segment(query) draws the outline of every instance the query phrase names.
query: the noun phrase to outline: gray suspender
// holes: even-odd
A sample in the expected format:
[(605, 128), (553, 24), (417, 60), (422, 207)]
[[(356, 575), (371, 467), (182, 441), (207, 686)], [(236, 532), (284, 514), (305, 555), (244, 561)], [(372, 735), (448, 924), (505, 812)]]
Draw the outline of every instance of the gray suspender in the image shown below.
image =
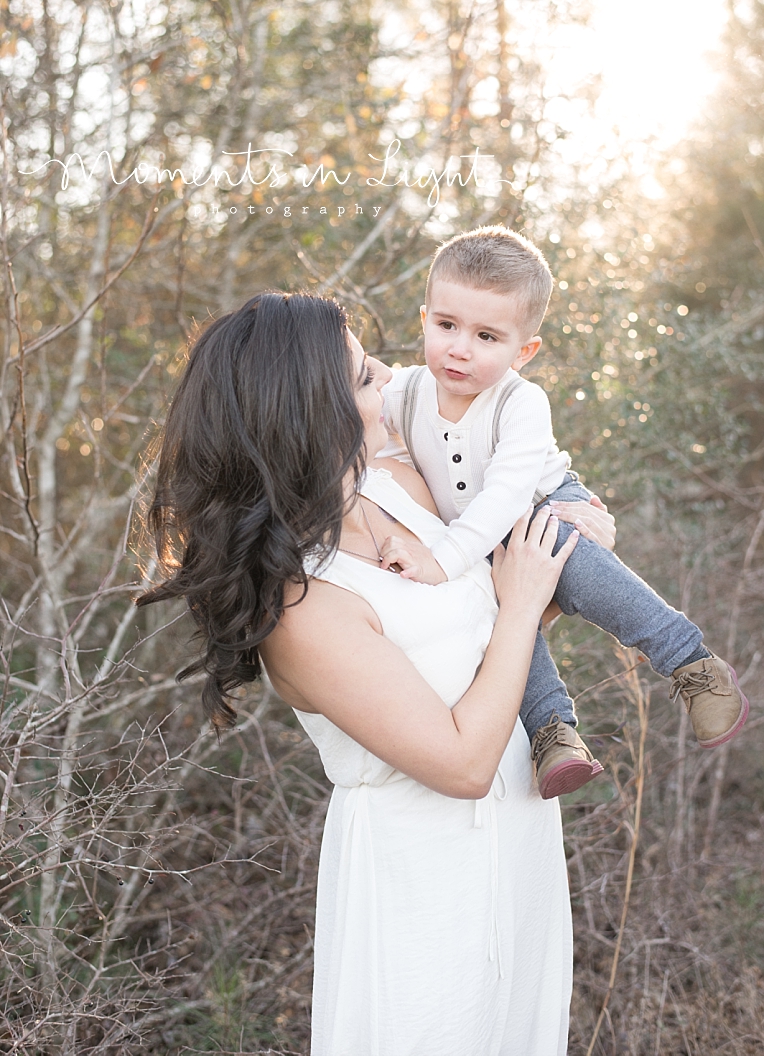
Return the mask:
[[(492, 436), (491, 457), (493, 456), (500, 438), (500, 421), (503, 410), (513, 393), (518, 387), (522, 379), (518, 376), (511, 381), (503, 390), (498, 398), (494, 412), (492, 427)], [(538, 489), (534, 492), (533, 501), (533, 505), (535, 506), (542, 502), (548, 497), (546, 492)]]
[(492, 425), (492, 440), (490, 456), (494, 454), (500, 438), (500, 421), (501, 415), (509, 399), (522, 382), (521, 376), (517, 376), (501, 392), (495, 406)]
[(405, 444), (414, 467), (420, 475), (424, 476), (414, 453), (412, 441), (412, 426), (417, 400), (417, 395), (423, 379), (424, 372), (427, 368), (423, 365), (409, 373), (403, 391), (400, 432)]
[[(401, 435), (415, 468), (421, 473), (412, 445), (412, 426), (417, 404), (418, 394), (424, 375), (426, 366), (421, 366), (411, 371), (406, 381), (403, 392), (401, 418)], [(492, 439), (490, 455), (493, 456), (500, 438), (500, 418), (506, 404), (513, 393), (523, 380), (518, 375), (501, 391), (494, 410), (492, 425)]]
[[(427, 367), (423, 365), (409, 373), (403, 391), (400, 433), (415, 469), (424, 477), (413, 448), (412, 437), (412, 427), (417, 404), (418, 394)], [(507, 402), (522, 382), (522, 377), (516, 376), (501, 392), (495, 406), (492, 424), (492, 438), (490, 456), (494, 454), (500, 438), (500, 419)], [(548, 497), (544, 491), (536, 490), (532, 501), (536, 505)]]

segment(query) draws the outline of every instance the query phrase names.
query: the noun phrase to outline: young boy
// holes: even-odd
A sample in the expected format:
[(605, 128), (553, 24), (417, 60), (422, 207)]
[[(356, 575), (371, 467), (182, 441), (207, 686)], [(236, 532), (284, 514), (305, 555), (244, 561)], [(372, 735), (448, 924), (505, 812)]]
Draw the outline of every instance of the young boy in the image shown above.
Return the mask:
[[(592, 498), (570, 469), (570, 457), (555, 446), (548, 398), (542, 389), (517, 374), (538, 352), (542, 338), (534, 336), (545, 314), (554, 281), (542, 253), (528, 240), (502, 227), (485, 227), (454, 237), (437, 251), (428, 278), (425, 305), (421, 307), (426, 364), (397, 371), (385, 389), (385, 417), (391, 441), (380, 455), (405, 458), (424, 476), (449, 531), (433, 549), (387, 549), (386, 561), (400, 564), (408, 578), (434, 584), (455, 578), (492, 552), (528, 507)], [(708, 749), (726, 742), (742, 728), (750, 709), (731, 667), (704, 647), (700, 630), (659, 596), (611, 552), (582, 536), (564, 567), (554, 599), (565, 614), (576, 613), (644, 653), (657, 673), (672, 678), (670, 696), (682, 696), (700, 745)], [(540, 793), (545, 799), (575, 790), (603, 770), (576, 732), (575, 709), (539, 630), (520, 716), (530, 739)], [(557, 549), (574, 528), (559, 522)]]

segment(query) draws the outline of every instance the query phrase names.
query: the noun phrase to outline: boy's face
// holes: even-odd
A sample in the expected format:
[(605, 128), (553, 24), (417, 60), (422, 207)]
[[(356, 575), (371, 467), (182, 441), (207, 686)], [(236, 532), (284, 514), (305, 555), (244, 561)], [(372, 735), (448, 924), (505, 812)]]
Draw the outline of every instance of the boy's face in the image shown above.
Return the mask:
[(541, 344), (541, 337), (530, 337), (520, 327), (526, 324), (514, 296), (487, 290), (470, 288), (451, 281), (437, 279), (431, 284), (429, 305), (420, 308), (424, 332), (426, 361), (440, 388), (453, 397), (470, 399), (500, 381), (510, 367), (518, 370), (534, 356)]

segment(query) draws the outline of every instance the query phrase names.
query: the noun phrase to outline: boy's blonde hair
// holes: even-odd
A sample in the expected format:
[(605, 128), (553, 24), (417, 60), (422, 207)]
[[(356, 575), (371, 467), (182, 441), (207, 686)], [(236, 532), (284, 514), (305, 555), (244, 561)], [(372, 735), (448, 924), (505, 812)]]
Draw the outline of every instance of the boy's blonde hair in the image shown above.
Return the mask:
[(500, 225), (482, 227), (455, 236), (437, 250), (428, 275), (426, 297), (428, 305), (431, 286), (436, 279), (454, 282), (475, 289), (483, 289), (516, 296), (527, 337), (535, 334), (544, 317), (553, 286), (553, 278), (548, 264), (540, 250), (526, 238)]

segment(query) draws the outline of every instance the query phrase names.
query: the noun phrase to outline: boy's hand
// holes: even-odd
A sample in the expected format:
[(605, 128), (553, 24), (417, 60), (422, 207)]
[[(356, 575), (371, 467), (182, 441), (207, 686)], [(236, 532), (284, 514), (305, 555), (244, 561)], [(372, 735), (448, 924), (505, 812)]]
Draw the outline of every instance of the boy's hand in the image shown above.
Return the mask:
[(381, 548), (383, 560), (381, 568), (385, 569), (395, 564), (401, 568), (401, 578), (410, 579), (416, 582), (436, 585), (447, 581), (447, 576), (432, 554), (429, 548), (417, 541), (401, 539), (393, 535), (385, 539)]

